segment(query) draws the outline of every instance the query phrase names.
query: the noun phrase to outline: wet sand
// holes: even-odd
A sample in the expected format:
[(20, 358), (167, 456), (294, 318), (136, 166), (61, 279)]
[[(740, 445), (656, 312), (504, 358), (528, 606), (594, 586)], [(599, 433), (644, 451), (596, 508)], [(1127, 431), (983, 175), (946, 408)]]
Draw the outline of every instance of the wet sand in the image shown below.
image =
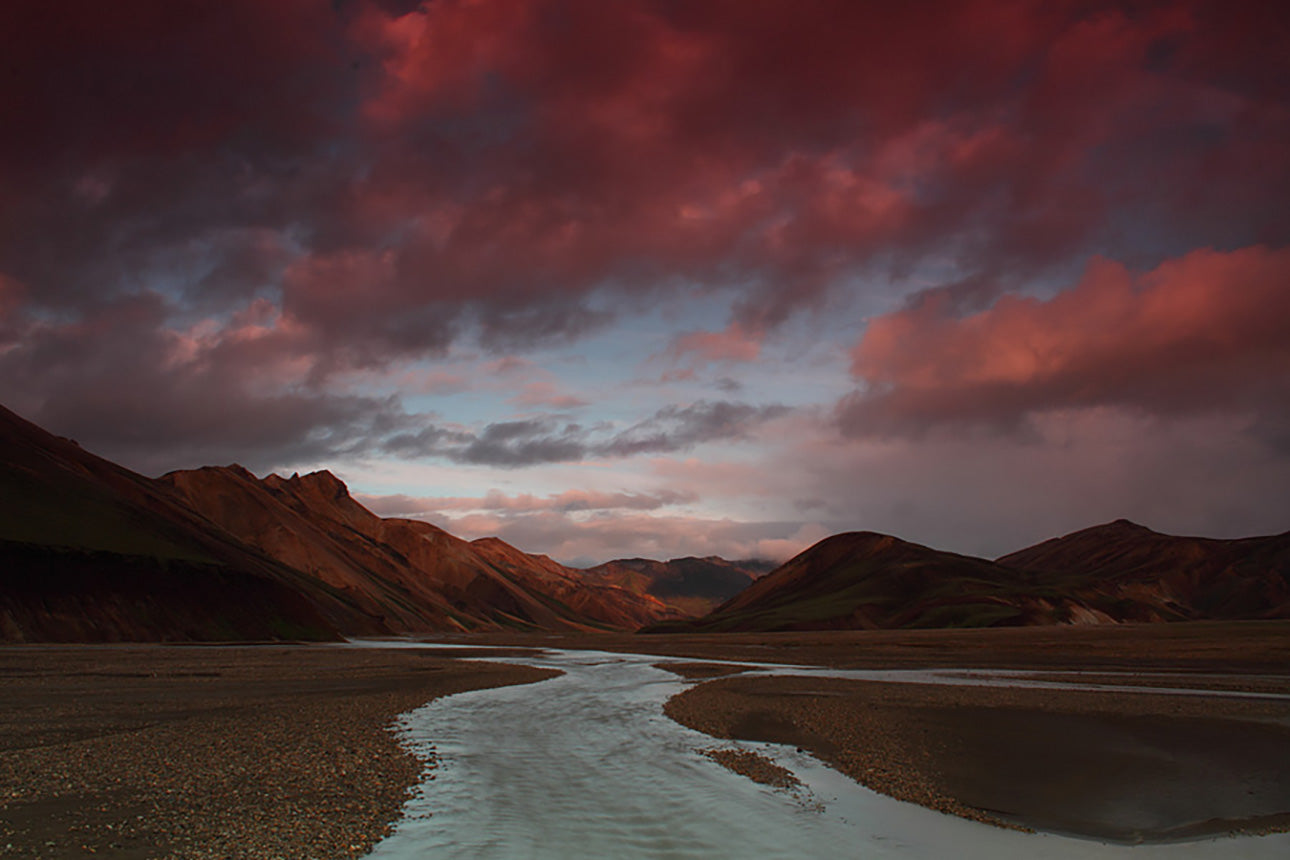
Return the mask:
[(62, 858), (95, 855), (122, 858), (330, 858), (362, 855), (387, 832), (423, 769), (387, 728), (396, 716), (435, 698), (460, 691), (536, 681), (554, 674), (543, 670), (458, 660), (414, 651), (309, 647), (14, 646), (0, 651), (0, 856)]
[(731, 677), (701, 684), (669, 700), (665, 712), (680, 723), (718, 737), (792, 744), (807, 749), (866, 786), (891, 796), (979, 821), (1122, 842), (1166, 841), (1234, 831), (1262, 832), (1290, 827), (1290, 702), (1260, 700), (978, 687), (950, 687), (798, 677)]

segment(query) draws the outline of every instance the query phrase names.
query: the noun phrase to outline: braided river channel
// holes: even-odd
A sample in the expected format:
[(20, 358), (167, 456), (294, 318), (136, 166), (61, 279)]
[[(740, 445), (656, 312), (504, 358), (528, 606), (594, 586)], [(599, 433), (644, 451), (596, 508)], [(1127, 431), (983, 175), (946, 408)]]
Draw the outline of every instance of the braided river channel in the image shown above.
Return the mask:
[[(791, 746), (719, 740), (684, 727), (663, 716), (663, 702), (692, 684), (653, 665), (670, 659), (644, 655), (550, 650), (531, 657), (498, 657), (504, 662), (560, 669), (564, 675), (534, 684), (473, 691), (442, 698), (403, 716), (400, 731), (405, 745), (434, 762), (394, 830), (369, 856), (381, 860), (424, 858), (706, 858), (925, 858), (929, 860), (1113, 858), (1185, 860), (1189, 858), (1290, 858), (1290, 834), (1214, 838), (1165, 844), (1123, 845), (1057, 835), (1006, 830), (950, 816), (874, 793)], [(754, 750), (792, 771), (803, 785), (793, 790), (763, 787), (699, 754), (717, 748)], [(911, 680), (920, 672), (870, 673), (768, 666), (769, 673)]]

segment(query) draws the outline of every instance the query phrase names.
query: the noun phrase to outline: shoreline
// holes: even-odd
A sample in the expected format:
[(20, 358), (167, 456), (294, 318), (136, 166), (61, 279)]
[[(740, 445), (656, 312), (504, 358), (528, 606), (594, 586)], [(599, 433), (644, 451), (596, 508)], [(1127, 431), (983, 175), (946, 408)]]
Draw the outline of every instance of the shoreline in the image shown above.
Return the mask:
[(359, 857), (388, 833), (428, 764), (404, 748), (391, 728), (397, 716), (439, 697), (470, 690), (543, 680), (553, 673), (526, 667), (466, 661), (404, 649), (352, 649), (323, 646), (212, 646), (199, 648), (145, 645), (22, 647), (0, 650), (0, 675), (6, 695), (0, 705), (0, 856), (54, 858), (104, 852), (116, 858)]
[(1230, 833), (1257, 834), (1290, 830), (1290, 782), (1277, 764), (1290, 755), (1290, 704), (1275, 701), (1171, 696), (1146, 693), (1063, 691), (991, 687), (942, 686), (793, 676), (731, 677), (699, 683), (668, 700), (664, 713), (681, 724), (718, 738), (781, 743), (799, 747), (869, 788), (895, 798), (984, 823), (1124, 843), (1178, 841)]

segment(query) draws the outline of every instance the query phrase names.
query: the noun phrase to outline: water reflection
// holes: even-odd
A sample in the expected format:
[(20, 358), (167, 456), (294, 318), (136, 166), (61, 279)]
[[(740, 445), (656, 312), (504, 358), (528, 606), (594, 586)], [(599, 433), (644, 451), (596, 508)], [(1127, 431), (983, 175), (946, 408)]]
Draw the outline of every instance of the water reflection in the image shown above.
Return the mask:
[[(1290, 835), (1130, 847), (1042, 834), (1022, 834), (947, 816), (876, 794), (791, 748), (762, 744), (730, 744), (682, 727), (662, 715), (662, 703), (688, 683), (652, 665), (659, 657), (576, 651), (550, 651), (533, 658), (506, 657), (507, 662), (560, 668), (566, 675), (537, 684), (469, 692), (437, 700), (405, 717), (405, 741), (439, 761), (393, 834), (374, 849), (373, 858), (785, 858), (816, 857), (905, 858), (1137, 858), (1282, 858), (1290, 856)], [(696, 749), (735, 745), (769, 754), (801, 778), (806, 788), (793, 792), (762, 787), (697, 754)]]

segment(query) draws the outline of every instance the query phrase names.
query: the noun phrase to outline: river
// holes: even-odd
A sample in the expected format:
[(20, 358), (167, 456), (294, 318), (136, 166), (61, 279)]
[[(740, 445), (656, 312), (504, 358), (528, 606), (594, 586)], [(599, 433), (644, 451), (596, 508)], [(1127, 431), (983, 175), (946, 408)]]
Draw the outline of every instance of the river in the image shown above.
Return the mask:
[[(1132, 858), (1138, 860), (1205, 858), (1290, 858), (1290, 833), (1261, 837), (1227, 837), (1181, 843), (1129, 846), (1047, 834), (1029, 834), (996, 828), (936, 812), (873, 792), (788, 746), (718, 740), (679, 725), (661, 714), (664, 701), (690, 684), (652, 664), (667, 661), (656, 656), (552, 650), (533, 657), (504, 657), (505, 662), (560, 669), (565, 675), (535, 684), (473, 691), (439, 699), (402, 717), (402, 739), (415, 751), (437, 761), (391, 834), (368, 855), (379, 860), (438, 858), (623, 858), (901, 858), (1007, 860), (1011, 858)], [(700, 755), (697, 750), (732, 747), (757, 751), (793, 771), (804, 785), (792, 791), (761, 786)]]

